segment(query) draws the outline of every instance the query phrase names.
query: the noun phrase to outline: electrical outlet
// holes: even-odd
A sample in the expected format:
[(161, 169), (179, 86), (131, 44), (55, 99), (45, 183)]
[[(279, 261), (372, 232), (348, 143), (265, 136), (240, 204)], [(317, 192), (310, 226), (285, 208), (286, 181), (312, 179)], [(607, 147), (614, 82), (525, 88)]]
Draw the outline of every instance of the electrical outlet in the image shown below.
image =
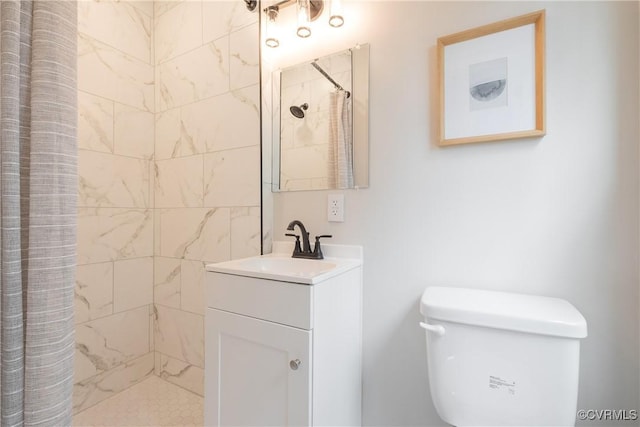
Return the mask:
[(327, 218), (329, 222), (344, 222), (344, 194), (328, 194), (327, 213)]

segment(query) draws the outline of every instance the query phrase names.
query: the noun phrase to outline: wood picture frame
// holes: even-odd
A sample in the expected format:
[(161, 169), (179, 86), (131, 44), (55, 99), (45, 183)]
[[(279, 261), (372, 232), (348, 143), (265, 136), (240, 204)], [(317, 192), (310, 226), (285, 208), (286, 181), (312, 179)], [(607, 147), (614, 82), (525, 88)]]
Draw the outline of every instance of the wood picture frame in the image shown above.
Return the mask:
[(439, 38), (437, 48), (439, 75), (440, 116), (439, 145), (442, 146), (543, 136), (546, 132), (545, 121), (545, 9), (524, 15)]

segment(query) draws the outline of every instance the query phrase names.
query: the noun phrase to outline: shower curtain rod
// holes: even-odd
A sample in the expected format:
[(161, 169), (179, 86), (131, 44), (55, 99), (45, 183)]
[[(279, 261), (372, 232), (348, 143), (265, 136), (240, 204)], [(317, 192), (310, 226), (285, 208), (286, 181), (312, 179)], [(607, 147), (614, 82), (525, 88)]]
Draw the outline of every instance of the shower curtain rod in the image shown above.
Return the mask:
[(344, 91), (347, 93), (347, 97), (348, 99), (351, 95), (349, 91), (347, 91), (339, 84), (321, 67), (315, 62), (317, 61), (314, 61), (310, 64), (328, 80), (333, 84), (336, 89)]

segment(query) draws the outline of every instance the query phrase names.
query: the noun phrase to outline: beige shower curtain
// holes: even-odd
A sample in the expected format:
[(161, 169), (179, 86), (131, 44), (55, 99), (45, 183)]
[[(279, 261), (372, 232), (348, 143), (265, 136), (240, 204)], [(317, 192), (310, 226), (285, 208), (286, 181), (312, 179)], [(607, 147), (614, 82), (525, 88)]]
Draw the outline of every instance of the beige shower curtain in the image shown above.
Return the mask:
[(329, 188), (342, 189), (353, 188), (354, 184), (353, 171), (353, 148), (351, 114), (351, 103), (347, 92), (343, 90), (339, 90), (330, 93), (330, 131), (328, 164), (329, 168)]
[(0, 426), (67, 426), (71, 424), (71, 402), (73, 383), (74, 322), (73, 309), (75, 268), (77, 171), (76, 120), (76, 39), (77, 20), (76, 3), (69, 1), (27, 1), (1, 0), (0, 6), (0, 306)]

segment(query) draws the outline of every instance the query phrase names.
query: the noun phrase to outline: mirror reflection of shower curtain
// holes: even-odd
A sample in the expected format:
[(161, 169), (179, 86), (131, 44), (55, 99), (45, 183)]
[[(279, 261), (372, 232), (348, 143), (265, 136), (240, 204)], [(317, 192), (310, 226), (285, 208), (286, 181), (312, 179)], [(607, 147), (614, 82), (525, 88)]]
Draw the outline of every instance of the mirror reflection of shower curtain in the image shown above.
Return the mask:
[(346, 188), (353, 188), (354, 184), (353, 169), (353, 147), (351, 113), (351, 102), (345, 90), (338, 90), (330, 93), (330, 107), (329, 111), (330, 117), (328, 165), (329, 169), (329, 188), (345, 189)]

